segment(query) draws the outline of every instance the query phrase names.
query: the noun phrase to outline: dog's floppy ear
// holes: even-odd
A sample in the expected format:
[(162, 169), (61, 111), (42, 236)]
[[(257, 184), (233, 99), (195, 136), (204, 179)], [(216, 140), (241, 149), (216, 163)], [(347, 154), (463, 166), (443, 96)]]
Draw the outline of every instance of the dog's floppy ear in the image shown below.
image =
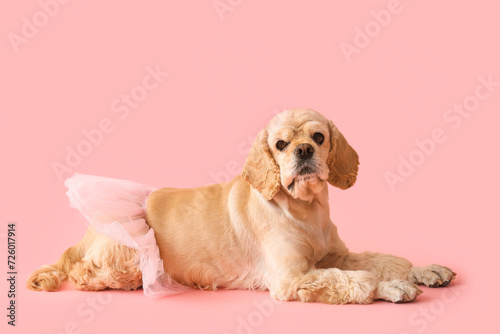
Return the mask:
[(280, 172), (279, 167), (271, 154), (267, 141), (268, 137), (268, 133), (266, 129), (262, 129), (259, 133), (252, 146), (242, 171), (241, 177), (246, 181), (254, 188), (261, 193), (266, 200), (271, 200), (280, 188)]
[(348, 189), (355, 184), (359, 167), (359, 157), (357, 153), (348, 143), (345, 138), (332, 121), (329, 121), (330, 139), (331, 146), (327, 162), (329, 169), (329, 173), (328, 182), (332, 185), (341, 189)]

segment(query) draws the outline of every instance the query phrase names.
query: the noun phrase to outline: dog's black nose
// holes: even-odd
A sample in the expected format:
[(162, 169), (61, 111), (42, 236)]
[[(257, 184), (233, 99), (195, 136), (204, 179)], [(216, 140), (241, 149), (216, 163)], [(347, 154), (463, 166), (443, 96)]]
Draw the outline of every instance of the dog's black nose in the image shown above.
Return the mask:
[(302, 144), (300, 144), (295, 148), (294, 152), (300, 159), (304, 160), (308, 159), (312, 156), (314, 152), (314, 148), (310, 144), (306, 143)]

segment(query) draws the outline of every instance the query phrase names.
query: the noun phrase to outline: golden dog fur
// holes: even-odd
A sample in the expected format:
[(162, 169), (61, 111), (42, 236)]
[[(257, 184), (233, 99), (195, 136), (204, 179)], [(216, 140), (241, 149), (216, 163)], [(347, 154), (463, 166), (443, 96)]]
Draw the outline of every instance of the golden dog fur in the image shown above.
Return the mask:
[[(359, 165), (358, 155), (333, 123), (318, 113), (307, 109), (296, 109), (282, 112), (274, 117), (258, 135), (251, 149), (241, 175), (226, 183), (191, 189), (163, 188), (152, 193), (147, 200), (147, 223), (154, 229), (165, 271), (179, 283), (203, 289), (268, 289), (273, 297), (279, 300), (299, 300), (304, 302), (345, 303), (371, 303), (375, 298), (396, 302), (406, 302), (414, 299), (422, 292), (416, 284), (424, 284), (431, 287), (445, 286), (456, 276), (450, 269), (440, 266), (415, 267), (403, 258), (376, 253), (351, 253), (339, 237), (336, 227), (330, 219), (327, 183), (344, 190), (355, 184)], [(28, 289), (54, 291), (68, 278), (80, 290), (135, 289), (141, 286), (141, 274), (137, 266), (135, 250), (119, 245), (89, 228), (81, 242), (67, 250), (56, 264), (43, 267), (33, 273), (27, 284)], [(298, 157), (303, 143), (311, 156), (303, 164)]]

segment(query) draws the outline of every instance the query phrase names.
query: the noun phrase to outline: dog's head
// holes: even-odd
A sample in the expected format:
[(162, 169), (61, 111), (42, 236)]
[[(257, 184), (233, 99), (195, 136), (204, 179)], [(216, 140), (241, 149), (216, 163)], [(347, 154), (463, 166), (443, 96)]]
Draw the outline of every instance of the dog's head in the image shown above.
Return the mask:
[(333, 123), (314, 111), (306, 109), (295, 109), (282, 112), (271, 119), (266, 128), (260, 131), (251, 148), (242, 173), (242, 178), (262, 194), (265, 199), (271, 200), (280, 189), (294, 198), (298, 199), (309, 200), (312, 194), (317, 193), (322, 190), (327, 181), (332, 185), (342, 189), (347, 189), (355, 183), (357, 176), (359, 161), (358, 155)]

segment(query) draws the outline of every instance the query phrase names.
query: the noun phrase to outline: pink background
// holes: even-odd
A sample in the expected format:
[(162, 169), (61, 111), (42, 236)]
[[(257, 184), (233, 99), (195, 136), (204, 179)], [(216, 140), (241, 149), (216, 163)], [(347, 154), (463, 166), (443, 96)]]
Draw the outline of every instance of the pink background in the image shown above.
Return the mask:
[[(29, 333), (99, 333), (140, 331), (182, 333), (469, 333), (496, 329), (498, 260), (498, 169), (500, 86), (456, 128), (443, 118), (448, 109), (472, 97), (481, 76), (500, 81), (499, 6), (493, 1), (402, 1), (381, 29), (371, 13), (390, 8), (389, 0), (355, 1), (256, 1), (220, 0), (232, 9), (219, 16), (211, 1), (73, 1), (52, 9), (53, 17), (43, 16), (37, 0), (3, 3), (0, 15), (2, 41), (0, 45), (1, 172), (1, 262), (6, 263), (6, 222), (17, 222), (18, 269), (17, 328), (6, 326), (6, 280), (0, 281), (2, 331)], [(452, 267), (460, 275), (449, 289), (426, 289), (415, 303), (401, 305), (379, 302), (369, 306), (278, 303), (270, 314), (262, 314), (254, 304), (269, 300), (268, 293), (241, 291), (193, 292), (161, 299), (146, 298), (141, 291), (93, 293), (76, 291), (67, 285), (60, 293), (34, 293), (23, 287), (31, 272), (43, 264), (51, 263), (82, 237), (87, 226), (77, 212), (69, 208), (64, 186), (53, 171), (53, 162), (65, 163), (67, 146), (74, 149), (86, 139), (81, 131), (97, 128), (103, 119), (109, 119), (113, 128), (71, 171), (128, 179), (156, 186), (190, 187), (209, 184), (240, 173), (251, 140), (272, 115), (283, 108), (312, 107), (334, 121), (360, 155), (362, 164), (356, 186), (347, 191), (330, 188), (332, 217), (351, 251), (373, 250), (405, 256), (418, 265), (437, 263)], [(400, 157), (418, 156), (415, 140), (428, 139), (435, 128), (442, 128), (447, 138), (392, 192), (383, 174), (397, 171)], [(111, 105), (124, 94), (138, 93), (148, 67), (158, 67), (170, 74), (121, 120)], [(10, 32), (22, 36), (23, 16), (33, 23), (33, 15), (41, 27), (15, 49), (9, 41)], [(366, 26), (373, 37), (369, 42), (358, 36), (358, 51), (348, 60), (341, 51), (342, 42), (354, 45), (356, 31)], [(243, 328), (242, 322), (255, 324)]]

